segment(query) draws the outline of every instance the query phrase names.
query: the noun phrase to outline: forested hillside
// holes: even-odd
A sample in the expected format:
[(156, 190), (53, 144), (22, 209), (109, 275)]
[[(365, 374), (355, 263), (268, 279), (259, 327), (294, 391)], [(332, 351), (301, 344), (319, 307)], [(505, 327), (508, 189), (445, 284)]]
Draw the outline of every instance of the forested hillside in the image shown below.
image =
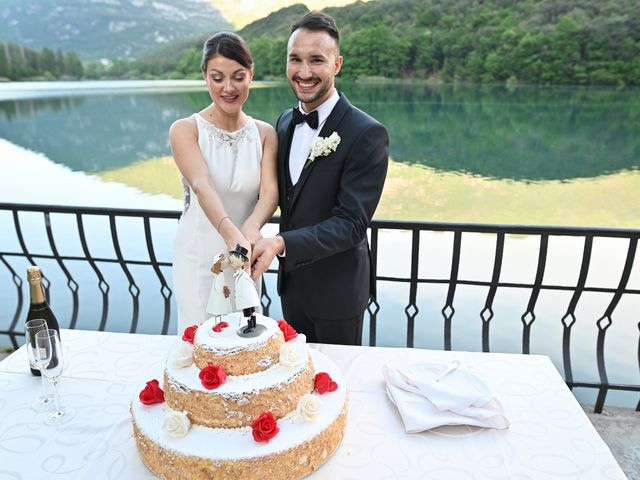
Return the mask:
[(6, 79), (17, 80), (22, 78), (39, 77), (50, 80), (65, 78), (73, 78), (78, 79), (83, 77), (84, 71), (82, 63), (74, 52), (53, 51), (45, 47), (40, 51), (32, 50), (16, 44), (6, 44), (0, 42), (0, 79)]
[[(640, 2), (633, 0), (374, 0), (323, 10), (335, 17), (342, 32), (342, 50), (345, 60), (342, 76), (351, 79), (365, 77), (428, 79), (447, 82), (458, 81), (485, 83), (636, 85), (640, 84)], [(296, 5), (272, 14), (238, 31), (249, 41), (255, 60), (257, 78), (283, 77), (284, 59), (289, 24), (308, 10), (304, 5)], [(173, 76), (198, 76), (200, 50), (196, 47), (174, 60)]]
[[(335, 17), (342, 33), (341, 49), (345, 61), (341, 77), (348, 79), (376, 77), (449, 82), (590, 85), (640, 85), (640, 3), (636, 0), (372, 0), (323, 10)], [(207, 35), (216, 31), (213, 27), (209, 32), (173, 42), (134, 61), (116, 60), (107, 69), (95, 63), (85, 66), (86, 76), (92, 78), (200, 78), (201, 46)], [(248, 41), (255, 58), (255, 79), (280, 78), (284, 76), (286, 46), (290, 25), (308, 10), (306, 6), (299, 4), (288, 7), (250, 24), (238, 31)]]
[[(377, 76), (392, 78), (434, 78), (446, 81), (463, 81), (489, 83), (509, 81), (530, 84), (637, 84), (640, 80), (640, 2), (633, 0), (375, 0), (365, 4), (358, 3), (341, 8), (329, 8), (324, 10), (335, 17), (342, 32), (342, 52), (346, 60), (342, 75), (346, 77)], [(257, 28), (251, 25), (244, 29), (256, 57), (257, 76), (282, 75), (284, 58), (277, 53), (282, 50), (287, 32), (277, 26), (269, 31), (254, 35)]]

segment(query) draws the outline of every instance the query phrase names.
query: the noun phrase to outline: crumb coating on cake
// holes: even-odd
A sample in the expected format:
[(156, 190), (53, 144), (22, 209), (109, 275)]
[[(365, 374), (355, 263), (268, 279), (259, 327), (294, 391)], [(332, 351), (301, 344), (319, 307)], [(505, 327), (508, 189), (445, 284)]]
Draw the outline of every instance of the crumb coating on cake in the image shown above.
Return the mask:
[[(314, 389), (315, 370), (312, 361), (310, 357), (302, 368), (291, 370), (277, 365), (266, 371), (256, 374), (238, 377), (228, 376), (225, 385), (213, 390), (195, 389), (193, 385), (186, 385), (173, 377), (170, 370), (165, 371), (163, 388), (167, 405), (175, 410), (186, 412), (192, 423), (212, 427), (238, 427), (251, 425), (252, 421), (265, 411), (271, 411), (277, 419), (296, 409), (299, 399)], [(281, 380), (264, 384), (274, 369), (280, 374)]]
[(230, 351), (218, 350), (214, 350), (203, 345), (195, 343), (194, 348), (194, 362), (198, 368), (202, 369), (209, 363), (221, 365), (228, 375), (244, 375), (263, 371), (278, 363), (280, 347), (284, 342), (282, 331), (274, 331), (264, 344), (257, 346), (250, 350)]
[[(285, 450), (267, 455), (235, 460), (205, 458), (180, 454), (157, 443), (144, 435), (133, 419), (133, 427), (134, 437), (141, 457), (146, 466), (159, 477), (166, 480), (188, 479), (193, 480), (225, 480), (229, 479), (258, 480), (290, 480), (299, 479), (319, 468), (335, 452), (343, 437), (347, 415), (347, 405), (346, 400), (342, 410), (328, 428), (301, 444)], [(215, 446), (212, 444), (212, 452), (215, 453)], [(259, 444), (255, 448), (259, 451)]]

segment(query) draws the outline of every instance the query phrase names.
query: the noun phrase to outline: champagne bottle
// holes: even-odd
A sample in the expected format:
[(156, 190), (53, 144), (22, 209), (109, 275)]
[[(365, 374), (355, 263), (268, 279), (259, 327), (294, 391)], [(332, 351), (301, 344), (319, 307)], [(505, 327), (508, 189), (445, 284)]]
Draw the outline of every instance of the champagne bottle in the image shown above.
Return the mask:
[[(55, 316), (47, 302), (42, 285), (42, 274), (40, 268), (36, 266), (32, 266), (27, 269), (27, 277), (30, 288), (30, 306), (27, 315), (26, 321), (34, 319), (44, 319), (47, 324), (47, 328), (54, 329), (59, 332), (59, 325)], [(40, 371), (32, 368), (30, 368), (32, 375), (40, 376)]]

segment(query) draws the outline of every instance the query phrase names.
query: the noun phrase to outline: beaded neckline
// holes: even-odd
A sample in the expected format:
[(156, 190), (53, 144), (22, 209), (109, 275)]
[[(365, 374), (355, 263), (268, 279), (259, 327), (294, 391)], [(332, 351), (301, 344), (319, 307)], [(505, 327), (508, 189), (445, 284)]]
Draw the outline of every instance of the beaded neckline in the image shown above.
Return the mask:
[(250, 116), (248, 116), (242, 126), (236, 130), (230, 131), (223, 129), (210, 122), (203, 116), (199, 113), (194, 114), (204, 123), (207, 128), (210, 128), (223, 135), (226, 135), (230, 137), (234, 137), (247, 128), (253, 118)]

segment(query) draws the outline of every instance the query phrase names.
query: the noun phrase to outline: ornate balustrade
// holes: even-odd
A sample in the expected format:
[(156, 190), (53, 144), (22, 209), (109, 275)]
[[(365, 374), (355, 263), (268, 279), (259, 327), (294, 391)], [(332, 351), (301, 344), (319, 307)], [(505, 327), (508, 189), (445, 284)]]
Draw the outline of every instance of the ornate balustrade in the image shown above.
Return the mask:
[[(520, 334), (511, 341), (521, 345), (520, 351), (525, 354), (532, 353), (532, 331), (537, 325), (540, 295), (544, 292), (567, 292), (568, 302), (556, 302), (551, 320), (561, 325), (562, 337), (549, 340), (561, 343), (561, 360), (566, 382), (570, 388), (580, 387), (597, 390), (596, 413), (602, 410), (608, 392), (612, 390), (640, 392), (640, 383), (609, 382), (606, 343), (608, 330), (615, 321), (630, 326), (625, 333), (638, 344), (637, 357), (627, 359), (636, 373), (640, 364), (640, 316), (638, 310), (620, 309), (621, 302), (640, 304), (640, 289), (632, 287), (633, 279), (640, 280), (636, 254), (640, 230), (384, 221), (373, 221), (370, 230), (371, 255), (378, 268), (378, 292), (382, 285), (403, 285), (408, 288), (408, 297), (403, 299), (406, 331), (406, 346), (415, 347), (416, 327), (426, 318), (419, 306), (420, 291), (430, 286), (442, 286), (447, 292), (439, 302), (444, 349), (451, 350), (454, 321), (480, 324), (482, 351), (491, 351), (497, 305), (496, 295), (503, 290), (525, 292), (526, 300), (519, 310)], [(108, 312), (113, 303), (130, 305), (130, 321), (118, 320), (126, 323), (129, 332), (141, 332), (140, 323), (147, 309), (141, 298), (141, 293), (155, 289), (162, 304), (161, 325), (157, 333), (167, 334), (176, 310), (172, 299), (170, 246), (173, 240), (169, 232), (179, 218), (180, 212), (13, 204), (0, 204), (0, 261), (5, 267), (2, 292), (4, 307), (0, 314), (0, 342), (4, 335), (17, 348), (23, 335), (23, 322), (28, 304), (28, 294), (23, 267), (29, 264), (46, 264), (44, 284), (47, 296), (51, 290), (54, 275), (67, 291), (68, 321), (60, 321), (62, 327), (76, 328), (82, 301), (80, 291), (90, 284), (99, 289), (89, 314), (99, 316), (97, 330), (115, 328)], [(601, 311), (591, 314), (595, 331), (595, 361), (597, 365), (597, 382), (575, 377), (573, 365), (577, 340), (572, 335), (577, 321), (584, 321), (578, 309), (587, 294), (602, 294), (609, 298)], [(506, 279), (505, 270), (515, 268), (505, 256), (505, 244), (514, 238), (536, 238), (536, 250), (533, 254), (534, 273), (532, 281), (512, 281)], [(469, 257), (462, 255), (463, 238), (482, 233), (491, 245), (492, 268), (483, 279), (465, 277), (460, 271)], [(622, 259), (621, 268), (613, 273), (615, 286), (592, 285), (588, 280), (595, 269), (596, 243), (604, 239), (618, 239), (616, 254)], [(574, 239), (573, 254), (580, 259), (575, 279), (572, 283), (551, 281), (547, 271), (562, 269), (557, 258), (549, 255), (550, 243), (559, 239)], [(452, 241), (445, 257), (449, 275), (441, 276), (427, 275), (425, 266), (434, 261), (424, 244), (433, 232), (444, 232)], [(484, 304), (475, 318), (456, 316), (456, 306), (465, 301), (459, 292), (462, 287), (477, 287), (483, 292)], [(386, 306), (379, 293), (370, 303), (366, 322), (369, 345), (385, 344), (377, 335)], [(381, 260), (391, 255), (410, 257), (406, 274), (390, 274)], [(402, 234), (410, 244), (409, 252), (381, 249), (381, 237)], [(263, 307), (267, 315), (274, 300), (263, 281)], [(94, 252), (95, 238), (104, 246), (108, 244), (110, 254)], [(116, 281), (120, 287), (124, 280), (128, 297), (112, 292)], [(78, 264), (90, 267), (81, 275), (74, 273)], [(133, 245), (138, 254), (130, 257), (125, 250)], [(158, 233), (154, 225), (159, 222), (169, 223)], [(64, 243), (77, 245), (76, 251), (60, 247)], [(33, 246), (29, 240), (39, 235), (44, 238)], [(127, 224), (126, 219), (135, 219), (140, 228)], [(114, 278), (114, 266), (119, 272), (118, 278)], [(486, 250), (478, 255), (487, 256)]]

